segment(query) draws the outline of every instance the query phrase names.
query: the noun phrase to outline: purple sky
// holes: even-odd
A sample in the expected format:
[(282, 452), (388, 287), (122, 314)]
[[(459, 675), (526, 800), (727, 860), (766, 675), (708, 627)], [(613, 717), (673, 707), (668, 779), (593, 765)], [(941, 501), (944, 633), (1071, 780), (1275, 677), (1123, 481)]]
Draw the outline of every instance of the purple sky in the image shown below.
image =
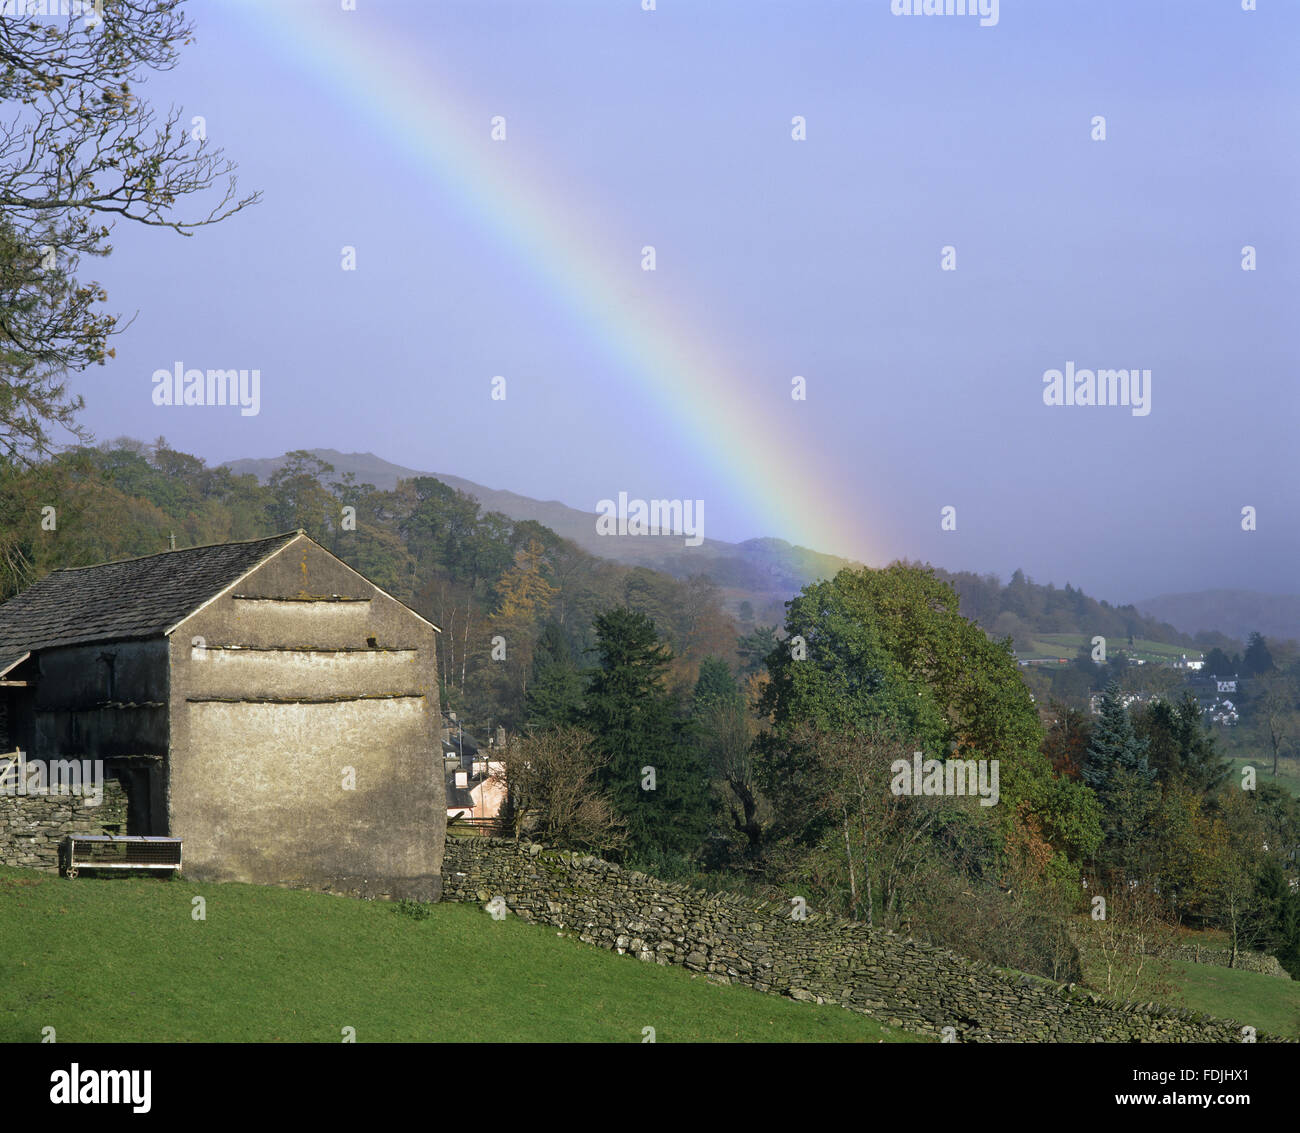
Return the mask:
[[(843, 498), (864, 526), (820, 550), (927, 559), (947, 568), (1027, 573), (1119, 602), (1211, 586), (1294, 592), (1300, 521), (1296, 483), (1300, 5), (1266, 2), (1246, 13), (1236, 0), (1003, 1), (995, 28), (966, 17), (893, 17), (888, 0), (663, 0), (644, 13), (638, 0), (408, 3), (360, 0), (356, 18), (436, 69), (464, 112), (486, 121), (502, 105), (524, 116), (577, 214), (588, 209), (636, 246), (650, 227), (672, 270), (658, 273), (662, 297), (757, 382), (812, 381), (799, 435), (829, 470), (825, 491)], [(213, 462), (307, 447), (359, 451), (586, 509), (617, 491), (707, 500), (707, 535), (726, 540), (790, 535), (726, 475), (717, 458), (620, 370), (621, 360), (552, 299), (546, 280), (406, 150), (387, 141), (355, 101), (258, 28), (257, 4), (208, 0), (189, 6), (199, 34), (177, 70), (144, 88), (154, 102), (201, 114), (262, 204), (191, 239), (119, 224), (110, 260), (85, 265), (124, 315), (140, 312), (110, 364), (76, 380), (97, 437), (158, 437)], [(154, 406), (150, 375), (174, 364), (261, 369), (261, 412)], [(1043, 374), (1066, 365), (1151, 369), (1152, 409), (1043, 405)], [(503, 415), (485, 394), (491, 373), (515, 374), (547, 391), (528, 411)], [(337, 18), (338, 0), (301, 0), (302, 20)], [(358, 246), (362, 270), (339, 271), (342, 244)], [(958, 531), (940, 532), (939, 507), (958, 506)], [(808, 118), (809, 141), (789, 140), (791, 115)], [(957, 247), (957, 272), (939, 271), (941, 247)], [(1107, 141), (1090, 140), (1092, 115), (1107, 116)], [(1244, 244), (1258, 248), (1258, 271), (1240, 270)], [(1242, 506), (1257, 507), (1258, 531), (1241, 531)]]

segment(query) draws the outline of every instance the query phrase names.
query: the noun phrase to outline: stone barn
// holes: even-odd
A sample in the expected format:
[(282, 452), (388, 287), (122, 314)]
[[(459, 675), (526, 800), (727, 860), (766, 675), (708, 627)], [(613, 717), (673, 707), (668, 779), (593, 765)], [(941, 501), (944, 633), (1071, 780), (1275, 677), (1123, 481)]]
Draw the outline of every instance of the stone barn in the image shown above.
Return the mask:
[[(435, 642), (438, 629), (299, 531), (264, 539), (184, 549), (90, 567), (54, 571), (0, 608), (0, 751), (22, 750), (27, 760), (100, 760), (124, 812), (124, 833), (183, 837), (185, 872), (198, 878), (308, 887), (367, 896), (439, 898), (446, 815)], [(0, 861), (34, 862), (13, 849), (25, 838), (49, 852), (59, 834), (41, 819), (68, 817), (51, 799), (0, 798)]]

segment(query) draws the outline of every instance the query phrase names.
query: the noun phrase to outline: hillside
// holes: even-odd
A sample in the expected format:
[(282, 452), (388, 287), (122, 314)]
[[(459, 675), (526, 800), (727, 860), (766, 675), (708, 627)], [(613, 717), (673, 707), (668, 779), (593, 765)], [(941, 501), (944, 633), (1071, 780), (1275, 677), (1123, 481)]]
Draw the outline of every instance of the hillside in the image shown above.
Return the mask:
[(1224, 589), (1161, 595), (1136, 604), (1145, 613), (1176, 626), (1181, 631), (1193, 634), (1206, 631), (1217, 632), (1242, 642), (1255, 630), (1268, 638), (1300, 640), (1300, 594), (1268, 594), (1251, 591)]
[[(491, 488), (452, 474), (423, 471), (392, 463), (372, 453), (347, 453), (319, 447), (308, 452), (332, 466), (338, 480), (350, 472), (358, 482), (388, 492), (401, 480), (427, 475), (475, 499), (486, 512), (500, 512), (515, 521), (536, 521), (587, 552), (622, 565), (650, 567), (680, 580), (706, 573), (720, 589), (728, 612), (737, 614), (743, 602), (751, 603), (758, 623), (780, 623), (783, 603), (809, 583), (834, 576), (841, 568), (860, 564), (774, 538), (756, 538), (735, 544), (706, 538), (699, 547), (685, 547), (680, 536), (597, 535), (595, 515), (554, 500), (542, 501), (508, 490)], [(1245, 591), (1211, 591), (1161, 596), (1136, 605), (1115, 606), (1087, 596), (1067, 584), (1064, 590), (1025, 578), (1018, 570), (1005, 585), (991, 576), (936, 568), (936, 573), (957, 589), (963, 613), (997, 636), (1012, 636), (1022, 654), (1036, 655), (1044, 635), (1069, 633), (1142, 638), (1158, 645), (1178, 646), (1177, 652), (1195, 647), (1197, 633), (1217, 633), (1242, 643), (1253, 629), (1271, 637), (1300, 639), (1300, 596), (1259, 594)], [(237, 475), (254, 475), (262, 484), (287, 462), (287, 454), (276, 457), (236, 459), (221, 465)]]
[[(767, 596), (789, 597), (810, 581), (832, 576), (852, 562), (772, 538), (759, 538), (736, 544), (706, 538), (700, 546), (686, 548), (680, 535), (597, 535), (595, 512), (585, 512), (556, 501), (539, 501), (511, 491), (490, 488), (451, 474), (416, 470), (389, 462), (371, 453), (344, 453), (331, 449), (311, 449), (311, 454), (334, 467), (337, 478), (353, 472), (358, 483), (369, 483), (382, 490), (392, 490), (399, 480), (428, 475), (476, 499), (486, 511), (497, 511), (516, 521), (535, 520), (590, 553), (625, 565), (650, 567), (680, 579), (707, 572), (720, 587), (749, 592), (760, 600)], [(285, 463), (285, 455), (276, 458), (234, 460), (222, 465), (237, 475), (254, 474), (262, 484)]]
[[(925, 1042), (856, 1013), (787, 1000), (739, 986), (716, 986), (681, 969), (638, 963), (509, 916), (498, 923), (476, 905), (439, 904), (421, 921), (402, 914), (392, 903), (351, 901), (329, 895), (237, 884), (170, 883), (156, 879), (65, 879), (32, 871), (0, 867), (0, 949), (12, 959), (0, 989), (0, 1042), (35, 1042), (49, 1026), (62, 1042), (339, 1042), (349, 1026), (358, 1042), (643, 1042), (643, 1027), (654, 1027), (657, 1042)], [(198, 893), (206, 899), (206, 920), (191, 919), (191, 900)], [(95, 941), (95, 964), (86, 963), (85, 941)]]

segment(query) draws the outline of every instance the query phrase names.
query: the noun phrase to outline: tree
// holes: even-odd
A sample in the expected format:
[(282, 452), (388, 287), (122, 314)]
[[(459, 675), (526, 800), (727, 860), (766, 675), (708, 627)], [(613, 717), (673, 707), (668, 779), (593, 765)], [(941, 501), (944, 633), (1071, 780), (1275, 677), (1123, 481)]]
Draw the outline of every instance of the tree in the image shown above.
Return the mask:
[(556, 589), (544, 576), (544, 548), (539, 540), (533, 538), (515, 555), (515, 564), (498, 578), (496, 585), (498, 600), (493, 616), (492, 633), (500, 637), (507, 651), (505, 660), (506, 672), (513, 674), (514, 701), (526, 694), (537, 635), (537, 621), (548, 612), (556, 594)]
[(1277, 778), (1280, 756), (1294, 752), (1300, 732), (1300, 683), (1290, 674), (1267, 672), (1257, 678), (1258, 692), (1249, 705), (1252, 718), (1252, 730), (1256, 738), (1272, 756), (1272, 775)]
[(1050, 704), (1049, 711), (1053, 718), (1044, 738), (1043, 751), (1049, 760), (1056, 774), (1074, 779), (1079, 779), (1091, 736), (1091, 726), (1087, 716), (1076, 708), (1065, 706), (1054, 700)]
[(1219, 755), (1215, 736), (1205, 726), (1201, 707), (1194, 695), (1186, 691), (1176, 703), (1158, 700), (1135, 710), (1131, 717), (1136, 737), (1147, 744), (1147, 761), (1163, 784), (1181, 776), (1189, 781), (1194, 788), (1202, 793), (1209, 793), (1221, 783), (1231, 771), (1231, 763)]
[(1300, 891), (1291, 889), (1286, 872), (1279, 861), (1270, 858), (1261, 868), (1257, 882), (1259, 908), (1255, 916), (1258, 923), (1252, 926), (1261, 945), (1277, 958), (1282, 967), (1295, 979), (1300, 978)]
[(737, 650), (740, 660), (742, 676), (763, 671), (767, 658), (778, 645), (778, 639), (775, 626), (759, 626), (737, 639)]
[(1104, 916), (1091, 916), (1085, 923), (1085, 940), (1104, 975), (1104, 989), (1107, 994), (1119, 998), (1127, 998), (1135, 994), (1142, 984), (1142, 976), (1150, 956), (1171, 934), (1166, 921), (1166, 902), (1148, 881), (1119, 879), (1117, 884), (1101, 894), (1105, 899)]
[(745, 853), (752, 858), (758, 854), (763, 828), (759, 815), (761, 802), (754, 778), (752, 752), (756, 726), (729, 666), (721, 658), (709, 657), (703, 660), (692, 698), (692, 715), (711, 774), (717, 783), (721, 798), (735, 831), (745, 837)]
[(1034, 648), (1033, 630), (1016, 613), (1006, 610), (999, 614), (992, 627), (992, 635), (997, 638), (1010, 638), (1015, 649), (1022, 652), (1028, 652)]
[[(958, 758), (996, 758), (1001, 762), (1002, 796), (1009, 805), (1002, 813), (1010, 817), (1019, 801), (1034, 793), (1034, 780), (1052, 776), (1049, 764), (1038, 754), (1044, 733), (1007, 641), (996, 642), (957, 612), (957, 594), (930, 570), (896, 563), (885, 570), (841, 570), (833, 580), (808, 585), (788, 606), (786, 641), (769, 655), (770, 680), (762, 707), (772, 718), (773, 728), (760, 739), (762, 784), (784, 826), (799, 812), (799, 797), (805, 793), (799, 746), (787, 742), (789, 730), (803, 722), (827, 732), (862, 731), (881, 723), (925, 749)], [(803, 837), (815, 842), (821, 835), (817, 816)]]
[(804, 751), (810, 771), (809, 803), (825, 812), (825, 845), (841, 861), (848, 890), (847, 915), (875, 925), (877, 906), (884, 924), (896, 926), (916, 902), (925, 873), (921, 865), (934, 856), (930, 836), (940, 809), (934, 799), (895, 795), (889, 788), (892, 765), (897, 759), (910, 763), (912, 745), (892, 733), (886, 725), (877, 723), (862, 731), (827, 732), (806, 723), (797, 727), (790, 739)]
[(544, 728), (573, 723), (582, 715), (583, 683), (564, 632), (557, 622), (548, 620), (533, 652), (532, 673), (525, 697), (525, 716), (531, 727)]
[(638, 861), (674, 865), (697, 850), (708, 824), (708, 773), (698, 753), (689, 746), (663, 679), (672, 655), (660, 639), (653, 621), (644, 614), (621, 606), (598, 616), (595, 621), (597, 665), (590, 673), (582, 719), (610, 761), (601, 778), (628, 830), (628, 853)]
[[(67, 394), (65, 375), (105, 361), (118, 320), (101, 309), (108, 296), (99, 283), (81, 283), (77, 276), (82, 256), (108, 256), (111, 225), (117, 217), (190, 235), (196, 228), (220, 221), (259, 199), (259, 194), (238, 198), (234, 165), (183, 125), (183, 113), (174, 107), (162, 123), (137, 90), (151, 72), (171, 70), (193, 30), (181, 12), (181, 0), (118, 0), (94, 7), (92, 16), (74, 9), (63, 22), (8, 16), (0, 21), (0, 99), (16, 109), (0, 126), (0, 453), (13, 460), (50, 452), (52, 425), (85, 437), (75, 420), (83, 401)], [(189, 220), (178, 217), (173, 208), (182, 199), (207, 192), (224, 179), (218, 200)]]
[(539, 841), (605, 852), (619, 849), (625, 841), (624, 826), (607, 794), (598, 783), (608, 760), (589, 733), (564, 725), (553, 730), (517, 736), (504, 748), (491, 778), (505, 787), (507, 797), (505, 820), (517, 839), (525, 831)]
[(723, 659), (716, 657), (705, 657), (701, 662), (699, 675), (692, 696), (692, 710), (694, 715), (699, 716), (709, 709), (719, 704), (730, 705), (740, 703), (740, 691), (730, 668)]
[(1246, 650), (1242, 658), (1241, 670), (1245, 676), (1257, 676), (1270, 671), (1274, 668), (1274, 661), (1264, 638), (1259, 632), (1252, 632), (1249, 637)]
[(1257, 809), (1251, 791), (1229, 790), (1221, 794), (1218, 801), (1222, 818), (1215, 823), (1217, 837), (1209, 841), (1208, 865), (1214, 913), (1217, 922), (1228, 931), (1231, 948), (1231, 966), (1236, 967), (1240, 949), (1257, 946), (1263, 926), (1264, 901), (1257, 887), (1257, 879), (1267, 858), (1264, 817)]
[(269, 477), (267, 484), (275, 501), (272, 519), (279, 531), (302, 529), (319, 541), (327, 541), (329, 532), (337, 528), (340, 518), (338, 502), (324, 485), (323, 478), (334, 472), (334, 467), (306, 450), (295, 450), (286, 454), (283, 462)]
[(1237, 674), (1242, 665), (1241, 658), (1228, 655), (1222, 648), (1215, 646), (1208, 651), (1205, 655), (1202, 671), (1212, 676), (1229, 677)]
[(1158, 799), (1155, 771), (1148, 764), (1146, 742), (1136, 736), (1118, 684), (1112, 681), (1105, 689), (1100, 706), (1100, 716), (1093, 728), (1082, 775), (1085, 783), (1095, 791), (1103, 808), (1103, 826), (1112, 863), (1127, 874), (1139, 869), (1141, 846), (1147, 834), (1147, 824)]

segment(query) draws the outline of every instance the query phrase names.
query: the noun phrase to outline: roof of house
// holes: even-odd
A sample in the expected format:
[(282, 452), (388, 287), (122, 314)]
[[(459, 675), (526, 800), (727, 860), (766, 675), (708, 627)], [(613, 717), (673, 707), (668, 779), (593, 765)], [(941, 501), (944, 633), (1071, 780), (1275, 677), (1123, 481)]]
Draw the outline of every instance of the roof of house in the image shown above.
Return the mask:
[[(449, 776), (446, 786), (446, 804), (448, 809), (460, 808), (473, 810), (475, 804), (472, 794), (472, 787), (460, 787), (455, 784), (453, 778)], [(473, 786), (478, 786), (477, 782)]]
[(37, 649), (128, 638), (159, 637), (302, 533), (294, 530), (268, 538), (174, 550), (143, 557), (85, 567), (55, 570), (0, 607), (0, 676)]

